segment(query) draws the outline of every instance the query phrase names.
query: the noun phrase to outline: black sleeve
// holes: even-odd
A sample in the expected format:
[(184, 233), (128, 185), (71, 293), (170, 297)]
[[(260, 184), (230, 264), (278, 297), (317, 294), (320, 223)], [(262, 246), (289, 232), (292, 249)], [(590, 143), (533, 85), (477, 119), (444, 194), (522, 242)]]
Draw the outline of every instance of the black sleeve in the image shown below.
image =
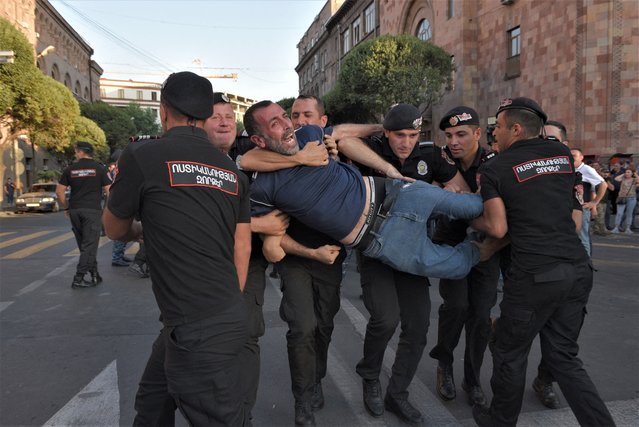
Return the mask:
[(241, 223), (250, 223), (251, 215), (250, 192), (249, 179), (242, 173), (238, 171), (238, 175), (240, 183), (240, 208), (238, 222)]
[(59, 184), (66, 186), (70, 186), (70, 169), (68, 166), (63, 172), (59, 180)]
[(108, 208), (114, 215), (120, 218), (132, 218), (139, 214), (141, 197), (144, 181), (142, 172), (129, 145), (122, 153), (118, 161), (116, 172), (116, 177), (111, 187), (108, 202)]
[(501, 197), (499, 190), (499, 180), (495, 170), (489, 167), (486, 167), (482, 169), (480, 181), (480, 190), (482, 197), (484, 201), (497, 197)]
[(454, 162), (441, 147), (435, 146), (433, 149), (433, 159), (432, 163), (433, 171), (433, 180), (438, 182), (444, 184), (453, 179), (457, 172), (457, 168), (454, 163)]
[(112, 183), (112, 181), (109, 176), (107, 172), (106, 168), (101, 165), (100, 165), (98, 169), (99, 171), (101, 182), (101, 186), (105, 186), (113, 184)]

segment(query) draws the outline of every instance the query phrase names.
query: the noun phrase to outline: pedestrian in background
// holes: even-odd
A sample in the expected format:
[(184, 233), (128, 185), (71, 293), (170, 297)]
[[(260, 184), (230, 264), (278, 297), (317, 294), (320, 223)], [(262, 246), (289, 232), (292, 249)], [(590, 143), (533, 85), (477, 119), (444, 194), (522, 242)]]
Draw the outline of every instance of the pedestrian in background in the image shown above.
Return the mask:
[(631, 226), (633, 218), (635, 206), (637, 201), (636, 196), (637, 186), (639, 183), (639, 179), (636, 173), (631, 167), (627, 167), (623, 174), (616, 177), (615, 180), (620, 183), (620, 187), (616, 202), (617, 204), (617, 212), (615, 220), (615, 226), (611, 233), (620, 233), (620, 227), (624, 229), (623, 233), (630, 234), (634, 234), (631, 230)]
[(16, 189), (15, 185), (12, 180), (12, 178), (8, 177), (4, 185), (4, 191), (5, 201), (7, 205), (8, 206), (12, 206), (14, 201), (15, 189)]
[[(103, 165), (92, 159), (93, 147), (89, 142), (80, 141), (75, 144), (75, 156), (77, 161), (65, 169), (56, 188), (58, 202), (61, 208), (67, 210), (66, 214), (70, 219), (74, 235), (80, 252), (80, 256), (72, 284), (72, 288), (78, 288), (95, 286), (103, 280), (98, 271), (96, 258), (100, 237), (102, 208), (101, 203), (104, 194), (108, 194), (111, 182)], [(72, 195), (68, 207), (65, 190), (70, 186)], [(90, 279), (85, 281), (85, 275), (90, 272)]]

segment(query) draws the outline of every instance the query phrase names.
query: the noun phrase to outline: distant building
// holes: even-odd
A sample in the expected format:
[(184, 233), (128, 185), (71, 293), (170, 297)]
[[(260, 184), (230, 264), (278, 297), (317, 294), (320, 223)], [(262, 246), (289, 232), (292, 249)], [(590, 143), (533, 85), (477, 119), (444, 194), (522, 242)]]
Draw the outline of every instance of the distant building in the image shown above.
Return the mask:
[[(549, 0), (345, 0), (341, 2), (328, 1), (298, 44), (299, 62), (297, 68), (300, 91), (323, 96), (334, 87), (344, 56), (355, 46), (364, 40), (384, 34), (411, 34), (440, 46), (450, 53), (455, 65), (452, 85), (446, 91), (440, 103), (427, 112), (425, 128), (438, 143), (443, 144), (443, 136), (436, 126), (445, 110), (461, 104), (475, 107), (481, 116), (483, 128), (494, 122), (494, 114), (502, 98), (513, 96), (525, 96), (538, 100), (551, 119), (562, 121), (567, 125), (571, 145), (581, 147), (587, 155), (607, 157), (617, 152), (639, 153), (639, 30), (639, 3), (635, 0), (565, 0), (561, 2)], [(376, 31), (367, 25), (368, 19), (376, 21)]]
[(143, 108), (152, 110), (158, 124), (160, 123), (159, 109), (160, 107), (160, 97), (161, 83), (147, 82), (142, 82), (130, 80), (120, 80), (100, 78), (100, 97), (103, 102), (116, 107), (124, 107), (134, 103)]
[(37, 57), (37, 66), (47, 75), (64, 84), (74, 95), (79, 102), (91, 102), (99, 100), (99, 80), (104, 70), (91, 58), (94, 52), (90, 45), (72, 28), (47, 0), (37, 0), (35, 12), (35, 28), (37, 39), (35, 46)]
[[(100, 78), (100, 96), (102, 101), (110, 105), (117, 107), (123, 107), (133, 103), (138, 104), (141, 108), (151, 109), (156, 117), (157, 123), (161, 123), (159, 114), (161, 83), (147, 82), (142, 82), (130, 80), (120, 80)], [(230, 93), (225, 93), (233, 106), (236, 118), (236, 121), (242, 121), (245, 111), (253, 104), (258, 101)]]
[[(99, 99), (99, 79), (103, 70), (92, 58), (94, 51), (47, 0), (5, 0), (0, 3), (0, 17), (6, 19), (25, 35), (28, 41), (32, 44), (37, 67), (45, 74), (65, 85), (74, 95), (79, 102), (91, 102)], [(11, 177), (20, 191), (25, 192), (37, 179), (37, 171), (55, 170), (60, 168), (55, 157), (33, 143), (24, 131), (16, 138), (8, 139), (9, 133), (6, 128), (0, 128), (0, 156), (2, 160), (0, 167), (0, 181), (4, 182), (7, 177)]]

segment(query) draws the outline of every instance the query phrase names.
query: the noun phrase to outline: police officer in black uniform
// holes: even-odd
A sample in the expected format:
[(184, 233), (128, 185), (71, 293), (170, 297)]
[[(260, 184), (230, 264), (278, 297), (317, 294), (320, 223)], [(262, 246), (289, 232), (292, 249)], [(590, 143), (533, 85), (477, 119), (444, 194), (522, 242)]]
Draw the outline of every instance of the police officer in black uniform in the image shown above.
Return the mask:
[[(92, 158), (93, 147), (89, 142), (80, 141), (75, 144), (75, 156), (77, 161), (64, 170), (56, 188), (56, 192), (59, 205), (66, 209), (67, 202), (65, 192), (67, 187), (71, 187), (72, 196), (67, 211), (67, 215), (70, 219), (73, 231), (80, 253), (78, 264), (72, 283), (72, 288), (82, 288), (95, 286), (103, 280), (98, 272), (96, 258), (101, 230), (101, 220), (102, 210), (101, 203), (103, 194), (108, 194), (111, 181), (107, 174), (106, 168)], [(84, 280), (86, 273), (90, 273), (90, 280)]]
[[(490, 332), (490, 311), (496, 302), (497, 294), (496, 290), (499, 277), (499, 264), (497, 255), (477, 264), (466, 278), (458, 280), (441, 279), (439, 283), (439, 292), (444, 301), (439, 308), (438, 337), (437, 345), (430, 351), (430, 356), (438, 360), (436, 389), (440, 397), (446, 401), (456, 398), (456, 393), (453, 372), (453, 354), (462, 332), (465, 327), (464, 377), (462, 388), (468, 393), (468, 403), (486, 405), (486, 399), (480, 384), (480, 371)], [(439, 127), (446, 135), (447, 147), (443, 149), (454, 161), (457, 168), (472, 192), (477, 192), (480, 168), (496, 155), (479, 146), (481, 131), (478, 114), (474, 109), (464, 106), (459, 106), (447, 112), (440, 121)], [(456, 245), (466, 239), (467, 221), (442, 218), (438, 224), (433, 241), (438, 244)]]
[[(429, 283), (428, 278), (397, 271), (379, 261), (361, 256), (360, 273), (364, 304), (370, 314), (364, 342), (363, 357), (357, 365), (356, 371), (363, 379), (363, 398), (367, 412), (376, 417), (382, 416), (385, 408), (411, 424), (422, 421), (422, 414), (408, 402), (408, 387), (414, 376), (426, 344), (430, 313)], [(367, 143), (377, 154), (390, 163), (404, 176), (431, 183), (435, 181), (447, 185), (453, 185), (468, 190), (454, 163), (445, 152), (431, 142), (418, 143), (422, 120), (420, 111), (411, 104), (398, 104), (390, 109), (384, 120), (384, 137), (368, 139)], [(395, 360), (385, 399), (382, 401), (379, 377), (386, 346), (401, 321), (401, 332)], [(379, 172), (370, 170), (362, 173), (380, 176)]]
[(511, 243), (511, 265), (506, 275), (503, 298), (500, 307), (501, 315), (497, 322), (493, 349), (493, 375), (491, 381), (493, 399), (489, 408), (479, 405), (473, 407), (474, 420), (481, 426), (515, 426), (520, 412), (525, 385), (527, 357), (533, 340), (539, 333), (542, 355), (564, 394), (580, 425), (613, 426), (614, 421), (579, 359), (577, 340), (585, 314), (585, 307), (593, 282), (593, 268), (576, 232), (581, 220), (580, 205), (574, 196), (576, 177), (569, 149), (562, 144), (549, 143), (539, 137), (547, 116), (536, 102), (526, 97), (502, 100), (498, 111), (494, 135), (501, 154), (483, 170), (481, 177), (481, 191), (484, 202), (484, 215), (473, 222), (474, 227), (498, 238), (508, 235)]
[[(104, 215), (105, 227), (110, 239), (132, 240), (141, 238), (143, 225), (148, 259), (153, 266), (151, 276), (154, 293), (159, 306), (164, 327), (155, 343), (136, 396), (136, 425), (161, 425), (170, 407), (165, 400), (167, 390), (190, 425), (199, 426), (211, 425), (238, 426), (249, 425), (241, 379), (241, 354), (247, 339), (246, 310), (241, 291), (246, 278), (250, 253), (250, 211), (247, 181), (228, 157), (211, 145), (203, 128), (204, 121), (212, 115), (213, 93), (209, 80), (188, 71), (170, 75), (162, 87), (160, 114), (164, 135), (160, 140), (132, 144), (124, 150), (118, 164), (118, 171)], [(142, 225), (133, 219), (139, 215)]]

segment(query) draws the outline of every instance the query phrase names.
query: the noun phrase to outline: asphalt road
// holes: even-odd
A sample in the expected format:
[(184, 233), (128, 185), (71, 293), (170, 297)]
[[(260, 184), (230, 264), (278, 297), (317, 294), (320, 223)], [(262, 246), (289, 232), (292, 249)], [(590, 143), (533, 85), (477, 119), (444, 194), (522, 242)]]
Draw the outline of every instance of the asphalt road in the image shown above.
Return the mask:
[[(73, 290), (70, 285), (77, 260), (77, 252), (68, 221), (61, 212), (55, 214), (0, 215), (0, 426), (32, 425), (131, 425), (134, 415), (133, 403), (138, 381), (160, 325), (149, 279), (138, 279), (126, 270), (110, 266), (111, 242), (104, 238), (97, 257), (104, 283), (96, 288)], [(639, 235), (594, 237), (595, 284), (588, 307), (588, 315), (580, 338), (581, 358), (620, 427), (639, 425)], [(338, 314), (329, 357), (329, 372), (323, 383), (327, 406), (316, 414), (317, 424), (327, 426), (402, 425), (392, 413), (376, 420), (366, 413), (361, 402), (361, 381), (353, 369), (361, 355), (367, 313), (360, 299), (359, 277), (352, 262), (348, 262), (342, 288), (342, 308)], [(262, 373), (257, 405), (253, 412), (255, 426), (284, 426), (293, 424), (293, 409), (285, 341), (286, 326), (279, 316), (279, 280), (268, 278), (264, 308), (267, 330), (262, 340)], [(431, 289), (432, 311), (428, 345), (410, 392), (410, 400), (424, 413), (426, 426), (474, 425), (466, 397), (461, 387), (463, 343), (456, 350), (455, 372), (459, 395), (455, 401), (444, 403), (438, 399), (434, 388), (436, 363), (426, 355), (436, 341), (437, 308), (441, 302), (435, 282)], [(537, 400), (530, 387), (539, 358), (539, 349), (536, 343), (531, 351), (526, 392), (519, 425), (556, 426), (578, 425), (562, 397), (562, 409), (548, 411)], [(387, 384), (397, 341), (397, 333), (387, 351), (381, 384)], [(490, 397), (491, 358), (488, 352), (482, 376), (483, 388)], [(178, 425), (185, 424), (178, 414)]]

